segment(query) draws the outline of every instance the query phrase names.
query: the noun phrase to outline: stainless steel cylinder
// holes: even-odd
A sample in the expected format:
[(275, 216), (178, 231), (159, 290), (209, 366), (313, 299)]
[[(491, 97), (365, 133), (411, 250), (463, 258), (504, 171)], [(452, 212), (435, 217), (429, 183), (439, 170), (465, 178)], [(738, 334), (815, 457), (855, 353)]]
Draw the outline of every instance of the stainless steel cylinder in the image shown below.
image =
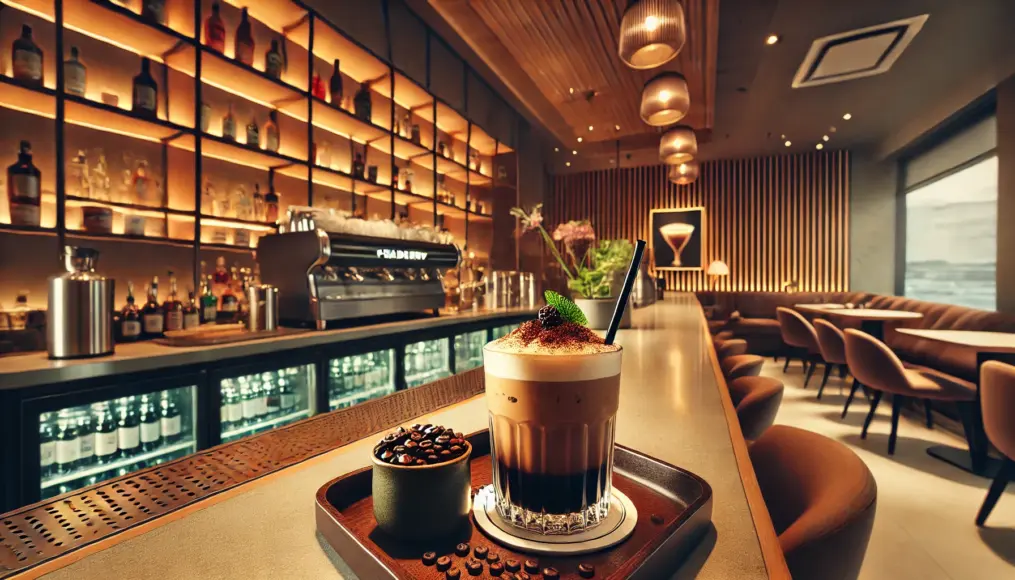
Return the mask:
[(263, 284), (247, 288), (249, 311), (247, 326), (250, 331), (276, 330), (278, 326), (279, 315), (278, 304), (278, 288), (271, 285)]
[(50, 279), (48, 284), (47, 347), (50, 358), (63, 359), (99, 356), (113, 353), (114, 281), (93, 272), (99, 253), (93, 249), (68, 247), (64, 255), (67, 272)]

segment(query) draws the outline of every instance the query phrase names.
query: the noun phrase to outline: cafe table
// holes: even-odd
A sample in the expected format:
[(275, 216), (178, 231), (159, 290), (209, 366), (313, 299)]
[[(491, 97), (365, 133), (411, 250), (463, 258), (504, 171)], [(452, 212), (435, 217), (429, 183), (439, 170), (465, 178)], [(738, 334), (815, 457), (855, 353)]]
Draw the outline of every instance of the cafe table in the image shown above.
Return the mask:
[(886, 323), (920, 319), (924, 316), (920, 313), (907, 311), (859, 308), (850, 309), (846, 308), (828, 308), (821, 305), (813, 305), (804, 304), (796, 305), (798, 309), (808, 312), (825, 315), (842, 321), (849, 320), (859, 321), (861, 330), (882, 341), (884, 340), (884, 328)]
[(979, 385), (980, 369), (986, 361), (995, 360), (1015, 365), (1015, 334), (985, 331), (916, 329), (900, 328), (895, 331), (902, 334), (922, 339), (968, 349), (976, 352), (977, 368), (976, 374), (977, 396), (973, 424), (974, 433), (970, 439), (970, 450), (944, 445), (938, 445), (927, 448), (928, 454), (974, 474), (992, 478), (996, 475), (1000, 462), (988, 456), (989, 444), (984, 430), (980, 402), (980, 389)]

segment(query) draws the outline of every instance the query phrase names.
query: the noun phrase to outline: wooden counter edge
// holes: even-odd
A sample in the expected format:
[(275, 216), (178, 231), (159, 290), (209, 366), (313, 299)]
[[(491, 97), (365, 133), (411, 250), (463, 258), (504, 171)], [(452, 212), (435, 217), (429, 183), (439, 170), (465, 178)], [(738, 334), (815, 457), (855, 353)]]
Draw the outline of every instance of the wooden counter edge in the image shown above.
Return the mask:
[(738, 468), (744, 486), (745, 494), (752, 516), (768, 575), (771, 580), (792, 580), (791, 575), (760, 488), (732, 400), (714, 348), (711, 343), (712, 337), (708, 330), (708, 325), (702, 309), (702, 330), (708, 353), (719, 388), (719, 394), (725, 415)]

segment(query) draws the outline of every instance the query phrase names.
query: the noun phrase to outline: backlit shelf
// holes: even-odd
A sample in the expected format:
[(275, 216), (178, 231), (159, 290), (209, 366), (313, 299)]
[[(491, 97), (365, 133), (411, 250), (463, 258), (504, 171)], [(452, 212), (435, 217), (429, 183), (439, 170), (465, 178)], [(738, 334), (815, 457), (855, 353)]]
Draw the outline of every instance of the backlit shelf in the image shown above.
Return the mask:
[[(430, 150), (396, 134), (394, 138), (394, 146), (395, 156), (404, 160), (415, 160), (414, 157), (423, 157), (432, 154)], [(389, 154), (391, 153), (391, 140), (388, 138), (378, 140), (371, 145), (380, 151)]]
[(147, 235), (141, 236), (128, 235), (121, 233), (87, 232), (89, 231), (75, 229), (68, 227), (66, 236), (78, 238), (101, 240), (105, 239), (110, 240), (131, 241), (136, 242), (187, 247), (193, 247), (193, 239), (189, 238), (185, 239), (160, 236), (151, 236)]
[(306, 122), (306, 102), (307, 92), (283, 81), (268, 76), (262, 71), (229, 58), (206, 47), (202, 47), (202, 81), (217, 88), (237, 95), (249, 101), (271, 108), (275, 107), (293, 118)]
[(252, 220), (246, 220), (234, 218), (225, 218), (209, 215), (202, 214), (201, 218), (202, 226), (219, 227), (223, 227), (237, 229), (245, 229), (268, 233), (274, 232), (276, 228), (273, 224)]
[(37, 88), (24, 85), (19, 81), (4, 75), (0, 75), (0, 106), (8, 109), (52, 119), (56, 119), (56, 104), (55, 91), (48, 88)]
[(371, 195), (380, 192), (390, 192), (390, 185), (356, 178), (345, 172), (321, 166), (314, 166), (313, 170), (312, 179), (314, 183), (344, 191), (351, 192), (355, 189), (355, 193), (363, 195)]
[(473, 212), (469, 212), (469, 217), (470, 221), (492, 222), (493, 218), (492, 215)]
[(129, 110), (84, 98), (71, 95), (65, 95), (65, 117), (67, 122), (75, 125), (153, 142), (166, 142), (171, 145), (183, 148), (193, 148), (193, 129), (166, 120), (146, 118)]
[(48, 234), (55, 233), (55, 227), (33, 226), (15, 225), (13, 224), (0, 222), (0, 231), (5, 231), (25, 233), (43, 233)]
[(241, 165), (265, 170), (293, 165), (303, 165), (305, 174), (305, 167), (306, 161), (285, 155), (249, 146), (214, 135), (206, 133), (202, 137), (202, 155), (209, 157)]
[(141, 215), (146, 215), (152, 217), (164, 217), (168, 214), (176, 216), (193, 216), (195, 212), (155, 206), (107, 200), (102, 200), (86, 197), (74, 195), (66, 195), (66, 203), (68, 207), (99, 206), (107, 207), (121, 213), (127, 213)]
[(345, 137), (362, 144), (389, 140), (389, 132), (384, 128), (365, 121), (356, 117), (353, 113), (332, 105), (314, 96), (313, 101), (313, 122), (314, 126), (335, 134)]
[(433, 202), (433, 197), (395, 188), (395, 203), (401, 205), (432, 204)]

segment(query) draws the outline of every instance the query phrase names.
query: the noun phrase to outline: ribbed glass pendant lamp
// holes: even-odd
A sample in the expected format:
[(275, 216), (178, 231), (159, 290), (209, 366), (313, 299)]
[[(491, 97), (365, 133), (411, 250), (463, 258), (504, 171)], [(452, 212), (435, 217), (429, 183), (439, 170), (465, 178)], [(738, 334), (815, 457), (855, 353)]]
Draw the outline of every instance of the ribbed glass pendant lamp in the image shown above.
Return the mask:
[(685, 43), (686, 35), (686, 24), (683, 10), (679, 0), (632, 0), (623, 14), (619, 32), (619, 57), (629, 66), (636, 69), (649, 69), (657, 67), (675, 58)]
[(654, 126), (666, 126), (680, 121), (688, 112), (690, 105), (690, 97), (687, 83), (685, 78), (682, 74), (674, 72), (665, 72), (648, 81), (645, 86), (641, 95), (640, 116), (645, 123)]
[(675, 165), (671, 165), (669, 171), (669, 180), (674, 183), (680, 185), (688, 185), (696, 181), (699, 176), (699, 166), (697, 161), (690, 161)]
[(674, 165), (690, 162), (697, 156), (698, 151), (695, 133), (691, 127), (679, 125), (670, 129), (663, 134), (660, 144), (660, 159), (663, 163)]

